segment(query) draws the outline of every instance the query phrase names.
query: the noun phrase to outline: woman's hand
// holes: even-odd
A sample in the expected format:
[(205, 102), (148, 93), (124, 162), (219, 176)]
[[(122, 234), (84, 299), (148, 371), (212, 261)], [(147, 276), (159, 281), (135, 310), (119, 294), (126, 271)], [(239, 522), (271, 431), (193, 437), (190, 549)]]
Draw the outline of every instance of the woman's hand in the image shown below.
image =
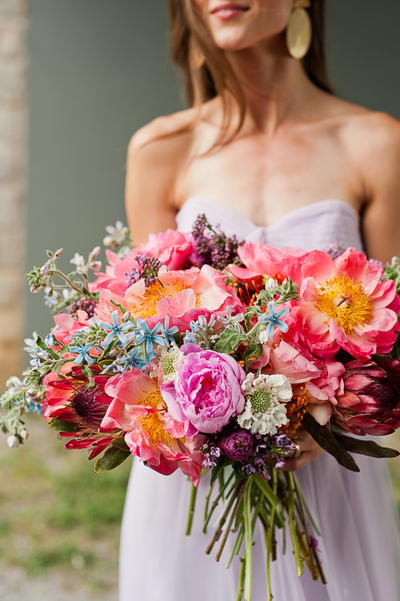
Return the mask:
[(296, 441), (300, 448), (301, 453), (299, 457), (295, 458), (286, 459), (286, 471), (294, 471), (300, 469), (319, 456), (324, 451), (307, 431), (302, 429), (297, 432)]

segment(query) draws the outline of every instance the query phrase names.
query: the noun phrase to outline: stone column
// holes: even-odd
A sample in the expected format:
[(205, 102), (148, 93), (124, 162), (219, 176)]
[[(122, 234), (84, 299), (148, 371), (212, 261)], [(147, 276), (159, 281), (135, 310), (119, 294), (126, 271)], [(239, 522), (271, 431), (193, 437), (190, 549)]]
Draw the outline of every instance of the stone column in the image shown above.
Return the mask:
[(26, 189), (26, 121), (27, 109), (26, 86), (26, 68), (27, 64), (26, 37), (28, 14), (25, 0), (0, 0), (0, 383), (1, 389), (6, 378), (21, 371), (22, 357), (23, 305), (24, 267), (24, 209)]

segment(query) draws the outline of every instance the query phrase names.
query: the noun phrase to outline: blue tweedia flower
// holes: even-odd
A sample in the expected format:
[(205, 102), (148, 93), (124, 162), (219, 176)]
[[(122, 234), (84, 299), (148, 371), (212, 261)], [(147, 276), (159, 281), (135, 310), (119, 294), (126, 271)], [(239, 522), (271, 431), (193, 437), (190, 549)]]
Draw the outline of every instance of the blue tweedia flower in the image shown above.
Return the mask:
[(197, 342), (197, 338), (194, 332), (187, 330), (184, 336), (183, 341), (185, 344), (190, 343), (196, 344)]
[(139, 354), (139, 350), (136, 348), (131, 351), (131, 353), (125, 357), (121, 357), (114, 362), (118, 365), (118, 370), (124, 372), (128, 370), (133, 368), (142, 369), (146, 366), (148, 362), (147, 358), (143, 359)]
[(31, 400), (26, 410), (29, 412), (33, 413), (36, 412), (37, 414), (41, 414), (42, 413), (42, 409), (41, 404)]
[(126, 323), (118, 324), (118, 311), (114, 310), (111, 315), (112, 319), (112, 324), (105, 322), (98, 321), (98, 325), (105, 330), (110, 330), (106, 337), (102, 343), (102, 345), (105, 349), (116, 337), (122, 345), (126, 345), (129, 340), (124, 331), (131, 327), (131, 324), (127, 322)]
[(158, 344), (164, 346), (167, 344), (167, 341), (163, 331), (163, 326), (159, 321), (151, 330), (147, 323), (144, 319), (138, 319), (136, 323), (137, 327), (135, 334), (135, 344), (139, 345), (145, 342), (145, 350), (147, 356), (153, 352), (154, 348), (154, 344)]
[(173, 342), (174, 342), (174, 340), (173, 335), (177, 333), (179, 330), (177, 326), (172, 326), (170, 329), (169, 324), (169, 316), (166, 316), (164, 320), (164, 325), (162, 325), (162, 331), (165, 338), (166, 343), (169, 344)]
[(267, 311), (263, 315), (259, 316), (258, 322), (267, 326), (265, 332), (268, 339), (272, 337), (274, 332), (274, 329), (277, 328), (283, 332), (288, 332), (288, 324), (280, 319), (288, 314), (289, 310), (286, 306), (277, 311), (277, 306), (274, 301), (270, 301), (267, 306)]
[(85, 360), (89, 364), (95, 363), (95, 359), (93, 359), (89, 354), (90, 349), (93, 347), (89, 344), (84, 345), (80, 343), (78, 345), (70, 347), (70, 351), (78, 354), (76, 358), (74, 359), (74, 363), (81, 365)]
[(52, 331), (47, 334), (44, 340), (45, 344), (48, 346), (54, 346), (55, 343), (54, 332), (60, 326), (56, 326)]

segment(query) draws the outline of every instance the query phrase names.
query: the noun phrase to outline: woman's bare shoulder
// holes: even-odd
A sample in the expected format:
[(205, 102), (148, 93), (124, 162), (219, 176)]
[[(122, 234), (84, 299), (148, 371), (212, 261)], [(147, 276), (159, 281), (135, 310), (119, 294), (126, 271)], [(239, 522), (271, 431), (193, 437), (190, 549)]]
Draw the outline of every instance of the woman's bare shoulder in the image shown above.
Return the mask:
[(391, 148), (395, 150), (400, 143), (400, 121), (392, 115), (382, 110), (373, 110), (356, 104), (346, 103), (350, 109), (343, 119), (341, 131), (344, 137), (348, 142), (350, 148), (353, 152), (362, 157), (371, 154), (376, 156), (383, 151), (390, 151)]
[(160, 150), (163, 154), (167, 148), (171, 151), (178, 151), (188, 145), (191, 139), (195, 120), (194, 108), (189, 108), (166, 115), (159, 116), (155, 118), (135, 131), (130, 139), (128, 149), (134, 153), (143, 150), (143, 154), (156, 153)]
[(371, 110), (360, 107), (364, 110), (356, 111), (345, 120), (341, 129), (344, 150), (349, 161), (357, 173), (360, 186), (360, 196), (363, 200), (365, 205), (378, 204), (398, 203), (400, 188), (399, 166), (400, 162), (400, 121), (392, 115), (382, 110)]

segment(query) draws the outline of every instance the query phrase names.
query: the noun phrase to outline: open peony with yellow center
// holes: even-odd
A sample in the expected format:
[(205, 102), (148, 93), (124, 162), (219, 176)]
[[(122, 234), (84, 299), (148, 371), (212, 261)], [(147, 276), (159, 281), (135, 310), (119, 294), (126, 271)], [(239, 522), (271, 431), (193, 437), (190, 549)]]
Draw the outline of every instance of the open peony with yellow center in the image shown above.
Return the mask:
[(201, 269), (195, 267), (186, 270), (174, 271), (160, 270), (158, 281), (146, 286), (143, 280), (139, 280), (127, 289), (122, 303), (134, 316), (144, 318), (151, 326), (168, 316), (170, 320), (170, 325), (177, 325), (181, 332), (188, 328), (191, 320), (196, 319), (199, 315), (214, 312), (223, 312), (231, 304), (233, 313), (241, 311), (243, 307), (233, 288), (226, 285), (223, 274), (208, 265), (204, 265)]
[(318, 251), (309, 252), (303, 259), (299, 281), (299, 303), (292, 314), (309, 340), (312, 340), (314, 353), (324, 356), (332, 356), (341, 348), (358, 358), (368, 358), (377, 353), (388, 353), (392, 348), (399, 328), (398, 321), (399, 300), (394, 281), (382, 279), (383, 269), (378, 263), (368, 261), (364, 254), (351, 248), (334, 260), (325, 253)]
[(107, 386), (107, 392), (113, 399), (102, 422), (102, 427), (125, 431), (124, 438), (132, 454), (138, 456), (148, 465), (155, 470), (165, 475), (169, 475), (179, 468), (192, 479), (193, 483), (197, 486), (200, 476), (202, 458), (199, 449), (203, 441), (201, 437), (185, 438), (183, 425), (173, 419), (168, 410), (159, 390), (157, 380), (134, 368), (127, 372), (111, 377)]

